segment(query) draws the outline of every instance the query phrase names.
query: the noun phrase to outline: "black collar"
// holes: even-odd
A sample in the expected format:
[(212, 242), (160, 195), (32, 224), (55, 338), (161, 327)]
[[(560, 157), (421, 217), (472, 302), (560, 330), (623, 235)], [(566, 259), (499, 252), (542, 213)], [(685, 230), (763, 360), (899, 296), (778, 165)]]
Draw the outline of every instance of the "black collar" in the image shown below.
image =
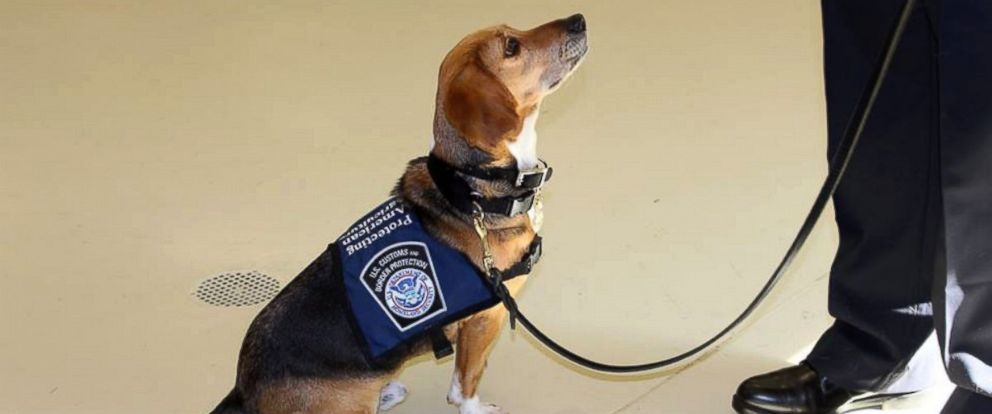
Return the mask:
[[(436, 186), (448, 202), (461, 212), (470, 215), (474, 213), (476, 204), (486, 213), (512, 217), (530, 210), (535, 203), (537, 192), (551, 178), (553, 170), (542, 160), (542, 166), (532, 170), (520, 171), (515, 167), (502, 167), (482, 168), (473, 166), (459, 167), (450, 164), (431, 153), (427, 162), (428, 170)], [(481, 180), (506, 182), (516, 189), (522, 191), (520, 195), (488, 198), (474, 192), (468, 184), (459, 174), (470, 176)]]

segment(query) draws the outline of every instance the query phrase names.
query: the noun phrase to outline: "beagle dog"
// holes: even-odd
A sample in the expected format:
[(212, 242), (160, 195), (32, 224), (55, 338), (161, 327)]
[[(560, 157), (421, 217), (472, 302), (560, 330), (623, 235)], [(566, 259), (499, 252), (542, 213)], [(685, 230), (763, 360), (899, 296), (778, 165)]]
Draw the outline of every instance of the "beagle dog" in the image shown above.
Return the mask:
[[(392, 193), (399, 202), (417, 212), (426, 232), (462, 254), (478, 269), (484, 269), (483, 246), (474, 225), (473, 211), (447, 191), (451, 180), (468, 188), (473, 208), (494, 200), (512, 200), (512, 209), (484, 214), (486, 234), (496, 269), (508, 269), (522, 260), (535, 240), (540, 221), (539, 202), (519, 203), (532, 190), (491, 171), (525, 172), (540, 169), (543, 163), (537, 158), (535, 126), (542, 100), (557, 89), (574, 71), (587, 52), (586, 21), (580, 13), (524, 31), (502, 25), (480, 30), (462, 39), (444, 58), (439, 73), (431, 155), (410, 161)], [(328, 282), (326, 275), (333, 266), (334, 257), (322, 255), (295, 278), (262, 310), (249, 327), (241, 349), (235, 387), (211, 413), (218, 414), (373, 414), (390, 409), (406, 397), (406, 388), (394, 379), (406, 360), (432, 350), (432, 339), (422, 338), (383, 359), (372, 359), (362, 350), (361, 341), (351, 323), (339, 285)], [(480, 402), (479, 385), (488, 354), (508, 314), (504, 307), (496, 304), (438, 329), (456, 350), (454, 373), (447, 399), (462, 414), (502, 413), (497, 406)], [(509, 292), (515, 295), (526, 279), (526, 275), (505, 282)], [(432, 163), (451, 173), (441, 180)]]

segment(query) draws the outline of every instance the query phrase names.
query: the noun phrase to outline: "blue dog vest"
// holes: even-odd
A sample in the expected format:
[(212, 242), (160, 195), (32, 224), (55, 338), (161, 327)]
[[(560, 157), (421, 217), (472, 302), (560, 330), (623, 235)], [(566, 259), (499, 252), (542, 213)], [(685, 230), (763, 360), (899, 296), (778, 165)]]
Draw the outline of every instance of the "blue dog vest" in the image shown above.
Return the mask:
[(444, 326), (499, 302), (482, 274), (462, 253), (443, 243), (426, 232), (416, 214), (396, 198), (391, 198), (358, 221), (335, 242), (338, 252), (340, 271), (354, 322), (364, 341), (368, 355), (373, 359), (381, 358), (402, 345), (436, 332)]

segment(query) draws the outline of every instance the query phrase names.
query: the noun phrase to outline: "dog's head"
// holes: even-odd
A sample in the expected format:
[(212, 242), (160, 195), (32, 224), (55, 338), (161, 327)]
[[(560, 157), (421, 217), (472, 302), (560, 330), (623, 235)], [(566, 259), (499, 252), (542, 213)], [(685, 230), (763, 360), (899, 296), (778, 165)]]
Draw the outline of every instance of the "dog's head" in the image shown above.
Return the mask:
[(553, 21), (526, 31), (519, 30), (503, 25), (480, 30), (465, 37), (447, 55), (440, 67), (437, 101), (435, 136), (439, 135), (437, 128), (453, 128), (461, 139), (470, 146), (487, 154), (490, 162), (505, 163), (512, 157), (508, 148), (517, 138), (524, 127), (524, 120), (536, 110), (544, 97), (554, 92), (575, 69), (587, 52), (586, 23), (581, 13), (570, 17)]

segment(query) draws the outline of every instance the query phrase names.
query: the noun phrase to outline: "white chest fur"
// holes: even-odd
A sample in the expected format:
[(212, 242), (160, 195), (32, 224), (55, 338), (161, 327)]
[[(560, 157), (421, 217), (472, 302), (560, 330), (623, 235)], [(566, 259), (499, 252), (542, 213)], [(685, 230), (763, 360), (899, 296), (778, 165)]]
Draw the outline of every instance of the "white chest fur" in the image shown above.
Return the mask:
[(536, 124), (538, 116), (538, 111), (536, 108), (531, 114), (524, 119), (522, 128), (516, 139), (508, 144), (508, 150), (515, 158), (517, 163), (518, 169), (522, 171), (534, 168), (538, 165)]
[[(533, 112), (524, 119), (522, 128), (520, 133), (514, 141), (508, 144), (508, 149), (515, 159), (519, 170), (523, 171), (535, 168), (539, 165), (539, 160), (537, 154), (537, 141), (536, 124), (539, 110), (535, 108)], [(538, 194), (538, 198), (528, 213), (534, 231), (539, 233), (543, 220), (542, 203)]]

